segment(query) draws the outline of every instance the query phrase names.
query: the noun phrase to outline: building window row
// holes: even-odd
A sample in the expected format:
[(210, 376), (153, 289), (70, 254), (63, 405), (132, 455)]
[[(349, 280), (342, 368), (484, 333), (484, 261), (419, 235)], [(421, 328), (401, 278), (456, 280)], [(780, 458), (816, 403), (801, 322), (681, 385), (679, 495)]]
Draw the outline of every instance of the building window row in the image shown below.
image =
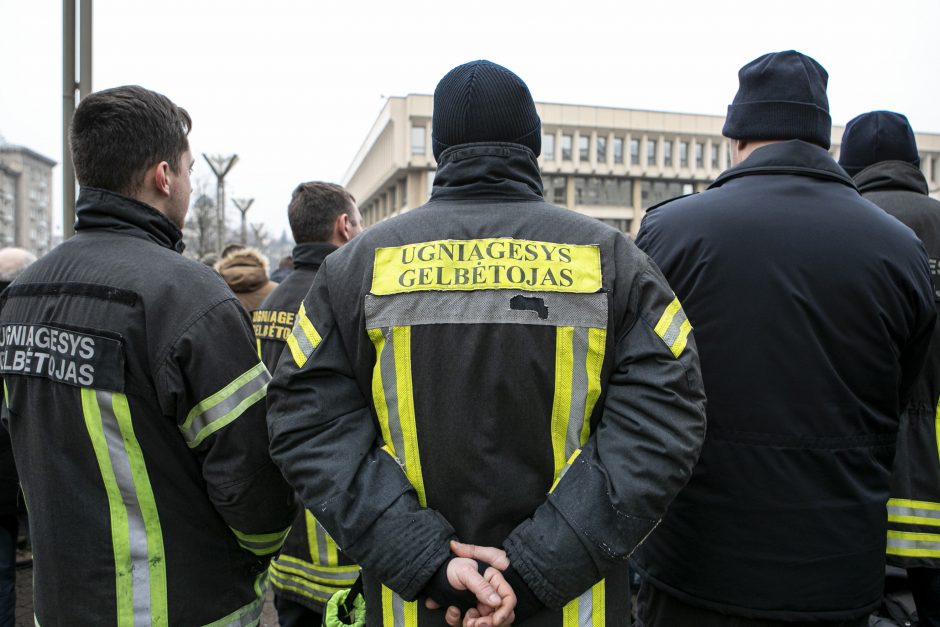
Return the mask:
[[(645, 141), (646, 163), (650, 165), (658, 164), (657, 158), (661, 150), (662, 166), (669, 167), (691, 168), (691, 159), (694, 159), (694, 168), (701, 170), (706, 168), (706, 156), (708, 157), (707, 167), (717, 171), (720, 167), (720, 145), (726, 143), (722, 139), (710, 144), (708, 156), (706, 154), (706, 141), (680, 139), (679, 141), (648, 138)], [(556, 133), (544, 133), (542, 140), (542, 157), (544, 162), (555, 162), (559, 157), (561, 161), (574, 161), (574, 151), (575, 135), (566, 133), (560, 135), (560, 151), (556, 151)], [(612, 162), (616, 165), (624, 164), (626, 156), (624, 152), (624, 138), (615, 136), (610, 140), (606, 134), (596, 136), (593, 142), (595, 160), (599, 163), (607, 163), (610, 149), (609, 143), (612, 143)], [(590, 162), (592, 141), (590, 134), (577, 135), (577, 155), (580, 162)], [(628, 146), (630, 166), (641, 166), (641, 139), (630, 137)], [(674, 147), (678, 143), (678, 163), (675, 162)]]
[(613, 207), (634, 208), (634, 185), (640, 185), (640, 205), (644, 209), (669, 199), (694, 192), (694, 183), (621, 177), (547, 175), (543, 178), (544, 196), (548, 202), (572, 208), (568, 201), (569, 183), (573, 194), (572, 202), (574, 207)]

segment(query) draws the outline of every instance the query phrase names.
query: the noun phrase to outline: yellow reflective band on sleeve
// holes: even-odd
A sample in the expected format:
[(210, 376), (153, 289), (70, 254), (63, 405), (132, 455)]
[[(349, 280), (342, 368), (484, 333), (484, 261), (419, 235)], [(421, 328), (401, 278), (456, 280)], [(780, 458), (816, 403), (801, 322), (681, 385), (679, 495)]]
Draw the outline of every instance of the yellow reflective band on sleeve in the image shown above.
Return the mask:
[(383, 585), (382, 588), (382, 623), (383, 627), (417, 627), (418, 619), (418, 610), (417, 601), (408, 602), (404, 600), (390, 589)]
[(602, 273), (599, 245), (577, 245), (506, 238), (468, 240), (442, 240), (376, 249), (375, 253), (371, 291), (375, 296), (424, 291), (458, 291), (508, 289), (549, 292), (594, 293), (602, 287)]
[(927, 557), (936, 558), (940, 557), (940, 534), (907, 532), (888, 530), (887, 535), (887, 554), (908, 557)]
[(359, 574), (359, 567), (355, 565), (327, 566), (311, 563), (289, 555), (281, 554), (274, 561), (281, 571), (305, 578), (310, 581), (339, 589), (351, 586)]
[(258, 363), (222, 389), (199, 403), (192, 409), (180, 429), (190, 448), (195, 448), (211, 435), (235, 420), (266, 395), (267, 385), (271, 378), (263, 363)]
[(261, 340), (260, 338), (256, 338), (256, 343), (257, 353), (259, 357), (259, 359), (262, 358), (262, 347)]
[(940, 503), (891, 498), (887, 503), (888, 517), (889, 523), (911, 524), (940, 527)]
[(583, 593), (577, 598), (566, 604), (563, 609), (563, 627), (604, 627), (606, 620), (605, 581), (602, 580)]
[(203, 627), (257, 627), (260, 623), (265, 598), (268, 586), (268, 571), (266, 570), (258, 576), (253, 587), (257, 598), (228, 615)]
[(380, 430), (384, 443), (383, 449), (387, 451), (392, 457), (396, 457), (392, 442), (389, 424), (389, 411), (385, 396), (381, 365), (385, 359), (386, 342), (383, 328), (368, 329), (368, 334), (375, 348), (376, 354), (376, 360), (372, 378), (372, 396), (380, 426)]
[(278, 532), (262, 534), (252, 534), (244, 533), (230, 527), (237, 539), (239, 545), (243, 548), (258, 556), (265, 556), (277, 552), (283, 544), (290, 530), (290, 527), (282, 531)]
[(305, 523), (310, 557), (313, 564), (332, 567), (338, 565), (338, 548), (335, 542), (324, 528), (315, 518), (309, 510), (305, 510)]
[(279, 561), (272, 562), (269, 570), (272, 582), (276, 588), (289, 590), (324, 604), (336, 591), (349, 586), (331, 585), (326, 585), (315, 582), (303, 576), (296, 574), (289, 568)]
[(287, 339), (287, 345), (297, 366), (302, 368), (322, 339), (307, 314), (304, 303), (301, 303), (291, 332)]
[(587, 442), (590, 432), (590, 418), (601, 393), (601, 374), (606, 348), (607, 328), (589, 328), (588, 333), (588, 351), (586, 361), (586, 367), (588, 388), (585, 402), (583, 423), (580, 438), (581, 447)]
[(565, 467), (562, 471), (554, 481), (549, 491), (549, 492), (553, 492), (556, 486), (557, 486), (561, 479), (574, 462), (581, 452), (581, 449), (577, 449), (571, 456), (566, 463)]
[(3, 389), (3, 395), (4, 401), (7, 407), (9, 408), (10, 404), (9, 400), (9, 396), (7, 386), (5, 380), (3, 383), (2, 381)]
[(654, 328), (655, 333), (660, 337), (669, 348), (673, 355), (678, 358), (687, 345), (687, 339), (692, 327), (680, 305), (678, 298), (674, 298), (665, 310)]

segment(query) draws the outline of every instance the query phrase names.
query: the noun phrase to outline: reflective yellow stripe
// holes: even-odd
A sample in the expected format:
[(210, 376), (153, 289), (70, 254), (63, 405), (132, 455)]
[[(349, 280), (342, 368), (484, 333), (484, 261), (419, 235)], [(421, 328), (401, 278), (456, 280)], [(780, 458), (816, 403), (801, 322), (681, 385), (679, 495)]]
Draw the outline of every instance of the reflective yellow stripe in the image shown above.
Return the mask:
[(319, 563), (319, 546), (316, 531), (316, 521), (312, 514), (309, 510), (305, 510), (305, 524), (309, 551), (311, 562), (315, 563)]
[(327, 586), (333, 586), (338, 588), (352, 586), (359, 573), (359, 567), (354, 565), (328, 566), (308, 562), (289, 555), (281, 554), (276, 558), (275, 562), (281, 570), (300, 576), (308, 580)]
[(886, 554), (910, 557), (940, 557), (940, 534), (895, 531), (889, 530), (888, 535)]
[(383, 329), (376, 328), (368, 330), (368, 334), (375, 348), (376, 354), (376, 360), (372, 378), (372, 393), (377, 415), (380, 425), (381, 434), (387, 451), (394, 457), (395, 453), (392, 444), (389, 423), (389, 413), (386, 401), (382, 378), (381, 363), (386, 345)]
[(692, 328), (682, 309), (678, 298), (674, 298), (665, 310), (654, 328), (655, 333), (665, 342), (674, 356), (678, 358), (687, 345), (688, 336)]
[(394, 618), (393, 597), (393, 593), (390, 589), (383, 585), (382, 588), (382, 597), (383, 627), (396, 627)]
[(258, 556), (264, 556), (277, 552), (283, 544), (291, 528), (289, 527), (283, 531), (263, 534), (250, 534), (231, 528), (240, 546)]
[(271, 567), (272, 582), (278, 587), (290, 587), (292, 583), (295, 591), (318, 600), (324, 603), (334, 593), (343, 587), (339, 583), (333, 584), (324, 584), (313, 581), (302, 573), (298, 573), (278, 562), (272, 562)]
[(929, 526), (940, 526), (940, 503), (902, 499), (889, 499), (887, 506), (889, 523), (911, 524)]
[(573, 368), (572, 357), (573, 327), (557, 327), (556, 333), (555, 370), (554, 394), (551, 424), (551, 436), (553, 449), (554, 467), (554, 479), (558, 478), (563, 470), (566, 462), (565, 447), (567, 437), (571, 403), (572, 372)]
[(939, 399), (935, 415), (935, 433), (937, 445), (938, 456), (938, 460), (940, 460), (940, 401)]
[(578, 599), (576, 598), (566, 604), (563, 608), (563, 627), (579, 627), (578, 614)]
[(271, 378), (264, 364), (259, 362), (223, 388), (197, 404), (189, 413), (180, 429), (189, 447), (194, 448), (215, 432), (231, 423), (266, 395), (267, 385)]
[(411, 327), (393, 327), (396, 381), (398, 396), (398, 418), (401, 424), (404, 446), (405, 470), (411, 484), (415, 487), (420, 505), (426, 507), (426, 497), (419, 453), (414, 410), (411, 363)]
[(588, 391), (585, 404), (584, 419), (580, 436), (580, 443), (582, 447), (587, 441), (590, 433), (590, 418), (601, 393), (601, 374), (606, 348), (606, 328), (589, 328), (588, 333), (588, 350), (586, 367), (587, 375)]
[(302, 369), (312, 353), (321, 341), (321, 337), (306, 313), (304, 302), (300, 307), (290, 334), (287, 339), (287, 345), (297, 366)]
[(553, 492), (556, 487), (565, 473), (575, 460), (581, 453), (581, 449), (579, 448), (573, 453), (566, 463), (565, 467), (555, 480), (554, 480), (549, 492)]
[(603, 580), (592, 587), (592, 599), (593, 603), (592, 614), (592, 621), (593, 627), (604, 627), (606, 620), (606, 582)]
[(297, 321), (306, 338), (315, 349), (318, 346), (322, 339), (320, 335), (316, 330), (305, 309), (304, 303), (301, 303), (297, 316)]
[(563, 609), (563, 627), (604, 627), (606, 607), (605, 596), (605, 582), (604, 579), (585, 592), (565, 605)]
[(256, 342), (257, 352), (260, 360), (261, 357), (262, 359), (262, 347), (261, 340), (260, 338), (256, 338)]

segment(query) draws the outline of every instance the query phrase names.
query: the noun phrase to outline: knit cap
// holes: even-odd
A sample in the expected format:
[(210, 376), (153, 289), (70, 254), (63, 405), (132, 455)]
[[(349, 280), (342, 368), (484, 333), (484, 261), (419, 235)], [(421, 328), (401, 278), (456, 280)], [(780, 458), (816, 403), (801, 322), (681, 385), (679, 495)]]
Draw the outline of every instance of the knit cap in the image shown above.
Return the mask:
[(920, 160), (914, 133), (905, 115), (889, 111), (874, 111), (857, 116), (849, 121), (844, 130), (840, 152), (839, 164), (850, 176), (854, 176), (867, 167), (875, 163), (892, 160), (904, 161), (919, 168)]
[(503, 66), (484, 60), (477, 60), (456, 67), (446, 74), (437, 85), (434, 95), (432, 126), (432, 146), (434, 157), (439, 158), (440, 153), (452, 146), (477, 142), (505, 142), (519, 144), (528, 148), (538, 157), (541, 149), (541, 122), (529, 89), (518, 76)]
[(831, 119), (826, 91), (828, 79), (827, 71), (812, 58), (794, 50), (766, 54), (743, 66), (739, 72), (739, 88), (728, 111), (722, 134), (733, 139), (756, 140), (803, 140), (829, 149), (831, 142)]

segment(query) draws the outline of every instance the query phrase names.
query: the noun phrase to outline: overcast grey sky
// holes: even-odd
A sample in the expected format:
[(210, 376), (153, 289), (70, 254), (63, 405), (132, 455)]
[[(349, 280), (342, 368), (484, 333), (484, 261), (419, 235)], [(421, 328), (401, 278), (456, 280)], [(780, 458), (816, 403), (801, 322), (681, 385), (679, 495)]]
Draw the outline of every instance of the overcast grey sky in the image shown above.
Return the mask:
[[(917, 131), (940, 132), (940, 3), (936, 0), (849, 1), (791, 0), (787, 3), (692, 0), (649, 2), (595, 0), (530, 2), (521, 0), (339, 2), (304, 0), (161, 0), (94, 0), (94, 89), (134, 83), (162, 92), (190, 111), (195, 124), (189, 140), (195, 153), (238, 153), (241, 159), (228, 176), (228, 197), (255, 197), (248, 221), (264, 221), (275, 236), (286, 226), (286, 207), (292, 188), (303, 179), (340, 180), (384, 103), (383, 96), (432, 92), (439, 78), (456, 64), (483, 57), (510, 67), (527, 82), (536, 100), (724, 115), (737, 86), (737, 68), (764, 52), (794, 48), (815, 57), (830, 72), (829, 97), (834, 123), (841, 124), (860, 112), (884, 108), (906, 113)], [(0, 132), (9, 142), (23, 144), (61, 162), (61, 2), (57, 0), (0, 0)], [(54, 186), (57, 223), (59, 219), (61, 175), (57, 167)], [(208, 166), (200, 159), (194, 176), (213, 182)], [(234, 224), (238, 212), (230, 206), (228, 216)]]

